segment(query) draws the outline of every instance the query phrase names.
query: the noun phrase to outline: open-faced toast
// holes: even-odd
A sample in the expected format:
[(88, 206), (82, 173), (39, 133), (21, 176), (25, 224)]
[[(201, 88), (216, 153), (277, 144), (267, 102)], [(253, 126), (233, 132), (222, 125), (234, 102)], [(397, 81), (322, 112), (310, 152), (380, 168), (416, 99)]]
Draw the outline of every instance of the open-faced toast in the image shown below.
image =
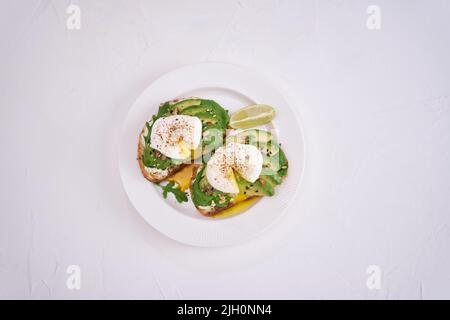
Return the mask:
[(268, 132), (264, 132), (264, 135), (260, 135), (261, 130), (252, 129), (241, 133), (234, 137), (230, 137), (235, 141), (246, 144), (253, 143), (260, 149), (263, 156), (263, 168), (260, 175), (254, 182), (250, 182), (244, 179), (238, 172), (234, 172), (234, 178), (239, 190), (239, 193), (225, 193), (212, 187), (207, 178), (206, 170), (208, 166), (204, 165), (199, 167), (192, 179), (190, 188), (191, 198), (197, 210), (202, 214), (206, 216), (214, 216), (225, 210), (242, 202), (255, 197), (274, 196), (276, 186), (282, 183), (283, 179), (287, 176), (288, 162), (284, 153), (280, 146)]
[[(210, 150), (223, 143), (223, 140), (229, 119), (227, 111), (214, 101), (192, 97), (192, 98), (172, 100), (161, 104), (156, 115), (152, 116), (151, 120), (145, 123), (144, 127), (139, 136), (137, 155), (138, 164), (144, 177), (150, 181), (156, 183), (163, 181), (182, 169), (196, 157), (202, 156), (202, 152)], [(191, 157), (182, 161), (169, 158), (156, 149), (152, 148), (150, 138), (152, 127), (156, 120), (161, 118), (182, 115), (198, 118), (202, 124), (202, 134), (201, 144), (197, 150), (193, 151)]]

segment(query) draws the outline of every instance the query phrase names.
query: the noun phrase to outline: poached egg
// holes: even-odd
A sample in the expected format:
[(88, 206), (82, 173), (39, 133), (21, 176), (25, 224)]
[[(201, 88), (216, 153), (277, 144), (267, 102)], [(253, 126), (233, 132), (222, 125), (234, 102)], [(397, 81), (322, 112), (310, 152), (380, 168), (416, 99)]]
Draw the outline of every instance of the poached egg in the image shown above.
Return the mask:
[(157, 150), (169, 158), (182, 160), (191, 157), (191, 151), (197, 149), (200, 144), (202, 136), (202, 124), (200, 119), (196, 117), (184, 115), (172, 115), (174, 116), (163, 117), (156, 120), (152, 127), (151, 136), (151, 147)]
[(210, 185), (214, 188), (222, 192), (235, 194), (239, 192), (239, 188), (234, 174), (234, 170), (240, 174), (244, 179), (252, 183), (256, 181), (261, 173), (263, 164), (263, 158), (261, 153), (257, 147), (250, 145), (233, 142), (230, 142), (223, 146), (217, 149), (215, 153), (210, 159), (207, 164), (206, 173), (206, 177)]

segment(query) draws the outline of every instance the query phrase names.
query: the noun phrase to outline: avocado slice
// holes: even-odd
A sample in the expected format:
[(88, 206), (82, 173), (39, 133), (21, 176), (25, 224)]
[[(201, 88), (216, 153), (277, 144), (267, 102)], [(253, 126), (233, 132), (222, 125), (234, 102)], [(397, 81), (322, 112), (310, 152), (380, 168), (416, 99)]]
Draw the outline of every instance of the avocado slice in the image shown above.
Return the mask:
[(228, 136), (227, 141), (231, 141), (239, 143), (254, 145), (260, 150), (263, 155), (272, 156), (278, 153), (280, 148), (278, 144), (271, 133), (263, 130), (257, 129), (250, 129), (229, 137)]
[(176, 103), (174, 106), (174, 108), (178, 110), (178, 113), (182, 113), (182, 111), (188, 108), (193, 106), (197, 106), (201, 104), (202, 103), (202, 99), (196, 98), (192, 98), (190, 99), (186, 99)]
[(179, 113), (181, 114), (199, 117), (202, 121), (204, 126), (208, 127), (218, 123), (221, 127), (225, 127), (228, 125), (229, 119), (228, 113), (218, 104), (212, 100), (201, 100), (201, 104), (192, 105), (185, 108), (181, 109)]
[(260, 185), (262, 190), (266, 196), (273, 196), (275, 192), (275, 188), (276, 184), (274, 183), (272, 179), (268, 178), (268, 176), (260, 176), (258, 185)]
[(261, 175), (272, 175), (277, 173), (280, 168), (280, 163), (278, 155), (277, 155), (270, 157), (263, 155), (263, 166), (262, 170)]
[(250, 197), (253, 196), (272, 196), (274, 193), (274, 185), (276, 185), (261, 175), (254, 183), (247, 181), (243, 178), (237, 173), (235, 173), (237, 183), (239, 188), (243, 194)]
[(226, 128), (229, 121), (228, 113), (219, 104), (212, 100), (206, 100), (202, 99), (200, 104), (190, 105), (180, 111), (180, 114), (188, 115), (197, 117), (202, 121), (203, 133), (202, 145), (203, 147), (203, 155), (208, 154), (223, 144), (224, 137)]
[(272, 140), (273, 141), (265, 142), (258, 142), (256, 145), (262, 154), (271, 157), (277, 155), (280, 149), (279, 144)]
[(282, 183), (282, 177), (277, 173), (274, 174), (265, 176), (263, 176), (267, 179), (271, 180), (271, 181), (274, 185), (278, 185)]
[(279, 169), (278, 173), (281, 177), (285, 177), (287, 175), (288, 167), (288, 162), (286, 157), (285, 154), (281, 148), (280, 149), (278, 157), (279, 156), (280, 171)]
[(274, 195), (276, 185), (282, 184), (282, 177), (287, 176), (288, 164), (285, 154), (279, 145), (271, 134), (262, 130), (256, 129), (251, 129), (240, 133), (235, 136), (229, 137), (231, 138), (235, 137), (232, 141), (256, 145), (260, 150), (263, 156), (263, 168), (260, 177), (253, 183), (248, 182), (238, 175), (236, 175), (239, 188), (245, 188), (245, 194), (251, 196), (270, 196)]
[(180, 111), (191, 106), (198, 105), (202, 104), (201, 103), (201, 99), (195, 98), (192, 98), (188, 99), (182, 100), (178, 102), (171, 102), (169, 101), (161, 104), (158, 111), (157, 116), (157, 118), (165, 116), (167, 116), (180, 113)]
[(252, 144), (256, 145), (258, 143), (267, 143), (270, 141), (274, 141), (273, 136), (270, 132), (258, 129), (250, 129), (238, 133), (238, 134), (231, 136), (227, 138), (227, 141), (232, 141), (245, 144)]

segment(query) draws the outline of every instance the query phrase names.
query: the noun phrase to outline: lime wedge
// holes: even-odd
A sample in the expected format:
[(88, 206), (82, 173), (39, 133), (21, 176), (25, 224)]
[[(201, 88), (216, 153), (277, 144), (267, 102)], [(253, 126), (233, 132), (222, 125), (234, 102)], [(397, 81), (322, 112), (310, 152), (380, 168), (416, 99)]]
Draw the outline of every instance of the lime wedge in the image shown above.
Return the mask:
[(237, 111), (231, 115), (229, 124), (231, 128), (238, 129), (245, 129), (257, 126), (262, 125), (269, 122), (274, 118), (276, 113), (274, 108), (268, 105), (260, 104), (255, 104), (243, 108)]

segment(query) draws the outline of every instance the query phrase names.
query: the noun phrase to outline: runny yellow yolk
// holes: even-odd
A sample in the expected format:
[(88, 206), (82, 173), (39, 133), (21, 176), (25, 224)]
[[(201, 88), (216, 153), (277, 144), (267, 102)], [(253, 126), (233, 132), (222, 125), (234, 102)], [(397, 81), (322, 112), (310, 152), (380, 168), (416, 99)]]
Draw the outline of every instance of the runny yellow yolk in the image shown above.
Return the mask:
[(239, 189), (233, 170), (230, 168), (229, 167), (227, 174), (227, 179), (234, 185), (235, 189), (239, 190)]
[(202, 154), (203, 150), (203, 147), (201, 143), (200, 143), (198, 147), (196, 149), (192, 150), (191, 151), (191, 159), (195, 159), (199, 158)]
[(181, 154), (183, 158), (188, 158), (191, 154), (191, 149), (188, 148), (187, 144), (183, 141), (179, 141), (179, 145)]
[[(230, 207), (224, 210), (213, 216), (215, 218), (223, 218), (232, 216), (236, 215), (245, 211), (255, 204), (261, 197), (255, 197), (249, 198), (246, 194), (245, 195), (243, 190), (242, 190), (232, 198), (233, 205)], [(234, 174), (233, 177), (234, 179)]]
[(213, 218), (223, 218), (233, 216), (243, 212), (250, 208), (253, 204), (257, 202), (261, 197), (255, 197), (248, 199), (245, 197), (246, 200), (238, 200), (240, 201), (239, 203), (236, 197), (235, 204), (229, 208), (226, 209), (213, 216)]
[(189, 188), (190, 184), (194, 171), (195, 165), (188, 165), (178, 172), (169, 178), (168, 179), (169, 181), (173, 181), (177, 183), (179, 187), (183, 192), (187, 190)]
[(248, 198), (247, 194), (246, 196), (242, 191), (239, 193), (234, 197), (233, 198), (233, 202), (236, 203), (242, 202)]

